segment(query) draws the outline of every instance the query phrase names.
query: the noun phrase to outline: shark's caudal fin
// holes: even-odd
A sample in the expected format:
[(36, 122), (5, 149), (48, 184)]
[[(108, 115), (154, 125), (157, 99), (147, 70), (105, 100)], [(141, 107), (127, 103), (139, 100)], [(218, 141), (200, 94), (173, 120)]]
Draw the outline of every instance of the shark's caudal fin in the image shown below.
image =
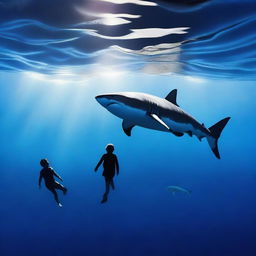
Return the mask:
[(207, 139), (208, 142), (211, 149), (217, 158), (220, 159), (220, 156), (218, 148), (218, 140), (220, 136), (222, 131), (226, 125), (230, 118), (231, 117), (228, 117), (223, 119), (211, 127), (209, 129), (211, 133), (212, 136), (208, 136)]

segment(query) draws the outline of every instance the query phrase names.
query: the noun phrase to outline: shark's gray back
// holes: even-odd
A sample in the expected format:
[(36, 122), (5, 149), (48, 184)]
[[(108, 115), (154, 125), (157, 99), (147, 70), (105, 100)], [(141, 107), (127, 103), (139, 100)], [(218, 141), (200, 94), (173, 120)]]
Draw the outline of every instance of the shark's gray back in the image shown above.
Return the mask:
[(171, 102), (163, 98), (158, 97), (156, 96), (143, 93), (135, 92), (118, 92), (120, 93), (115, 93), (115, 97), (116, 99), (121, 101), (125, 104), (131, 107), (142, 109), (148, 112), (153, 113), (154, 113), (163, 117), (172, 118), (173, 121), (184, 123), (190, 123), (194, 126), (198, 128), (201, 128), (201, 124), (195, 119), (184, 111), (182, 109)]

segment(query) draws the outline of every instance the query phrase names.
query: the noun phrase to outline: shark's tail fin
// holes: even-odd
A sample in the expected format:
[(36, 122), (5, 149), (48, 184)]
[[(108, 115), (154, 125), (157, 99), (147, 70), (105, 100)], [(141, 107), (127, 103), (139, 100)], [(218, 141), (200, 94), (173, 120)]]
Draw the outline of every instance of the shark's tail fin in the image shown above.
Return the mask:
[(226, 125), (230, 118), (231, 117), (228, 117), (223, 119), (211, 127), (209, 129), (211, 133), (211, 136), (208, 136), (207, 139), (208, 142), (210, 147), (214, 154), (219, 160), (220, 158), (220, 156), (218, 148), (218, 140), (220, 136), (222, 131)]

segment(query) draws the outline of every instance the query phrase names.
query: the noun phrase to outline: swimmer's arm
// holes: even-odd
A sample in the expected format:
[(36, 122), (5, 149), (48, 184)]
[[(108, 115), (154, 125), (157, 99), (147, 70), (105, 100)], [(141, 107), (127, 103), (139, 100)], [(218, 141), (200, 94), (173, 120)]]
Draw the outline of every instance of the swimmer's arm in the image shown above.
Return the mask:
[(62, 176), (60, 176), (54, 171), (53, 170), (53, 175), (62, 181), (64, 180), (60, 177)]
[(119, 173), (119, 165), (117, 157), (115, 157), (115, 158), (116, 172), (118, 176)]
[(104, 159), (104, 155), (103, 155), (95, 168), (95, 173), (97, 171), (99, 167), (102, 163)]
[(39, 188), (41, 188), (42, 174), (40, 172), (39, 180), (39, 184), (38, 182)]

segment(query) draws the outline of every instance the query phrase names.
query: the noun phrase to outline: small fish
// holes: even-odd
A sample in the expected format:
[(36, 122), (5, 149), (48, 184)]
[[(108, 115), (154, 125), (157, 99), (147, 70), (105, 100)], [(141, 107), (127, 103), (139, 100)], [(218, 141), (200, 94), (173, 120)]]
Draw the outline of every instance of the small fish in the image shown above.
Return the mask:
[(192, 191), (178, 186), (169, 186), (167, 187), (168, 191), (172, 192), (172, 193), (174, 196), (176, 192), (181, 192), (185, 193), (189, 195), (193, 192)]

